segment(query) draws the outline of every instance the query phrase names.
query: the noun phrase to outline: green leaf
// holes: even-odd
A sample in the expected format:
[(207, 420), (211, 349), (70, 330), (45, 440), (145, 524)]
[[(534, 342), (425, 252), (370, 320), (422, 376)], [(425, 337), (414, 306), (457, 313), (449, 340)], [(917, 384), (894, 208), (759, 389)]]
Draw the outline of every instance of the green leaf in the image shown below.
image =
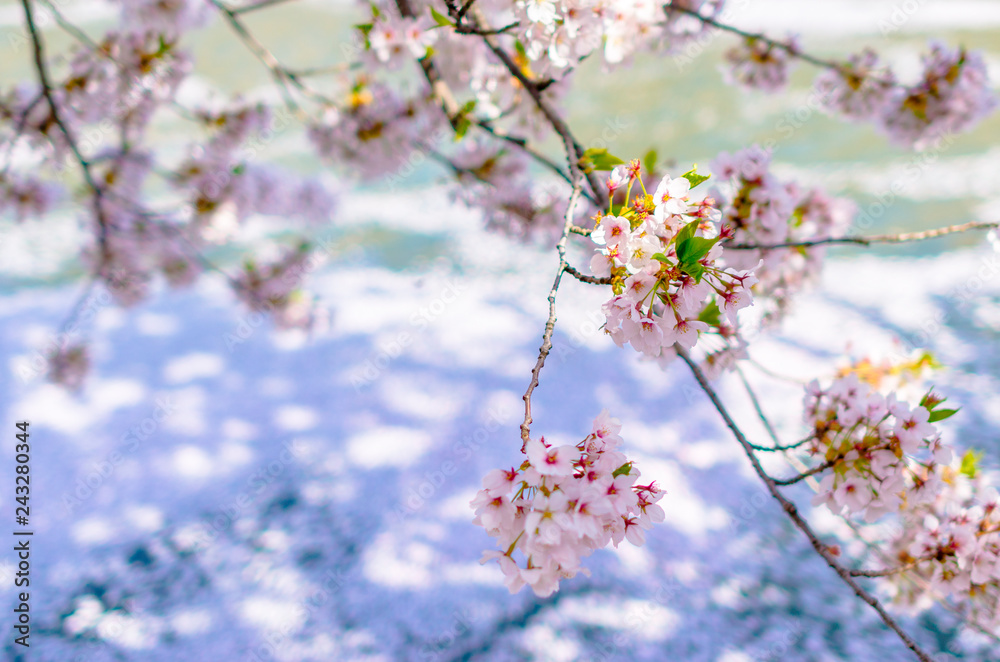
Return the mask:
[(693, 221), (688, 224), (677, 233), (674, 238), (675, 244), (679, 246), (683, 242), (688, 240), (694, 236), (700, 221)]
[(624, 464), (613, 472), (613, 477), (617, 477), (621, 475), (629, 475), (633, 463), (629, 462)]
[(712, 239), (694, 236), (700, 221), (695, 220), (688, 224), (678, 232), (675, 238), (675, 249), (681, 271), (695, 278), (699, 283), (705, 269), (699, 262), (712, 248), (719, 240), (718, 238)]
[(527, 53), (525, 48), (523, 44), (519, 40), (515, 40), (515, 50), (518, 55), (523, 59), (527, 59)]
[(710, 175), (699, 175), (697, 172), (697, 164), (695, 164), (693, 168), (681, 176), (689, 181), (692, 189), (710, 178)]
[(680, 270), (695, 279), (695, 281), (699, 283), (704, 273), (704, 268), (699, 262), (695, 262), (691, 263), (681, 263), (679, 266)]
[(455, 24), (451, 19), (446, 16), (442, 14), (433, 7), (431, 7), (431, 13), (433, 18), (438, 26), (454, 26)]
[(681, 271), (692, 277), (699, 283), (704, 273), (704, 268), (699, 262), (712, 248), (719, 240), (718, 238), (712, 239), (694, 236), (700, 222), (696, 220), (688, 224), (678, 232), (675, 238), (675, 249), (679, 262), (678, 266)]
[(983, 455), (981, 452), (977, 452), (970, 448), (962, 457), (960, 472), (961, 473), (969, 478), (974, 478), (978, 470), (977, 464)]
[(960, 409), (942, 409), (930, 411), (928, 422), (933, 423), (949, 418), (958, 412)]
[(644, 169), (647, 173), (651, 173), (655, 168), (658, 156), (658, 155), (655, 149), (651, 149), (642, 157), (642, 164)]
[(625, 163), (622, 159), (608, 153), (607, 148), (591, 148), (586, 150), (580, 160), (580, 164), (583, 169), (588, 172), (593, 171), (609, 171), (616, 166)]
[(365, 44), (365, 49), (370, 51), (371, 47), (369, 35), (373, 27), (373, 23), (368, 23), (364, 24), (355, 25), (354, 27), (359, 30), (362, 34), (364, 38)]
[(678, 258), (682, 263), (697, 262), (706, 256), (719, 239), (709, 239), (697, 236), (686, 240), (676, 247)]
[(652, 259), (656, 260), (662, 263), (670, 265), (672, 262), (665, 254), (661, 253), (657, 253), (652, 256)]
[(697, 319), (713, 327), (718, 327), (721, 322), (721, 313), (718, 307), (715, 303), (708, 303), (699, 315)]
[(470, 100), (464, 104), (457, 114), (455, 122), (455, 142), (461, 140), (466, 134), (472, 123), (469, 116), (476, 106), (476, 100)]

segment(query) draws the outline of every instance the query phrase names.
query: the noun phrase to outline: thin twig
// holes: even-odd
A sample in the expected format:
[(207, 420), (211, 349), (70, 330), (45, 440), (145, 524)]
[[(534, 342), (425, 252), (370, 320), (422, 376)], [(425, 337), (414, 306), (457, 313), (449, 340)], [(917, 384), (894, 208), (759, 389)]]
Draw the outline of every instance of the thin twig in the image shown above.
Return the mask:
[(678, 348), (677, 353), (691, 370), (700, 386), (709, 398), (744, 451), (758, 477), (764, 482), (770, 494), (782, 507), (795, 526), (805, 534), (815, 550), (838, 575), (854, 592), (857, 596), (871, 606), (879, 615), (887, 626), (892, 629), (921, 662), (933, 662), (931, 657), (910, 637), (885, 609), (878, 600), (860, 585), (846, 568), (841, 566), (828, 548), (799, 513), (796, 505), (782, 495), (775, 482), (764, 470), (752, 447), (723, 404), (700, 368), (683, 348)]
[(321, 104), (328, 105), (335, 105), (332, 100), (305, 84), (295, 73), (284, 67), (270, 51), (249, 31), (240, 18), (240, 12), (230, 7), (219, 0), (209, 0), (222, 14), (233, 30), (255, 57), (267, 68), (278, 85), (287, 106), (292, 112), (301, 117), (305, 114), (292, 95), (290, 85), (295, 87), (306, 96)]
[(772, 47), (779, 48), (792, 56), (820, 67), (832, 69), (842, 73), (849, 73), (849, 68), (842, 63), (817, 57), (801, 51), (789, 44), (772, 38), (762, 33), (752, 33), (719, 21), (713, 17), (705, 16), (698, 11), (676, 4), (672, 3), (663, 7), (668, 13), (674, 11), (692, 16), (703, 23), (745, 38), (765, 43)]
[(568, 264), (565, 267), (566, 272), (580, 281), (588, 284), (607, 285), (612, 284), (613, 280), (613, 276), (600, 277), (584, 274), (575, 268)]
[(892, 234), (861, 236), (834, 237), (774, 244), (723, 244), (726, 250), (769, 250), (786, 248), (809, 247), (830, 244), (855, 244), (865, 246), (876, 243), (900, 243), (924, 240), (952, 234), (981, 229), (996, 229), (1000, 226), (1000, 222), (994, 221), (983, 222), (973, 221), (924, 231)]
[(914, 560), (900, 566), (879, 570), (872, 570), (858, 569), (849, 571), (852, 576), (857, 577), (875, 578), (891, 576), (912, 569), (923, 562), (936, 559), (932, 556), (926, 556)]
[[(462, 119), (461, 107), (449, 86), (443, 79), (435, 63), (433, 56), (427, 55), (417, 61), (425, 78), (430, 86), (431, 91), (453, 128), (457, 129)], [(573, 179), (559, 165), (540, 152), (532, 148), (524, 138), (510, 135), (494, 126), (490, 120), (467, 118), (477, 128), (513, 145), (572, 185)], [(408, 0), (396, 0), (396, 6), (402, 16), (412, 18), (415, 14)], [(599, 204), (597, 199), (588, 192), (583, 193), (595, 204)], [(473, 4), (469, 2), (459, 13), (463, 13)]]
[(539, 385), (539, 375), (552, 346), (551, 340), (556, 322), (556, 295), (558, 291), (563, 273), (567, 271), (566, 247), (569, 230), (573, 223), (574, 212), (581, 193), (582, 187), (578, 179), (573, 187), (566, 213), (564, 228), (559, 241), (556, 246), (559, 257), (559, 266), (548, 296), (549, 310), (538, 358), (531, 372), (531, 380), (522, 398), (525, 404), (525, 412), (524, 419), (520, 427), (523, 451), (530, 437), (530, 426), (533, 420), (531, 410), (531, 399), (534, 389)]
[(792, 477), (785, 479), (772, 479), (776, 485), (785, 486), (793, 485), (804, 480), (809, 477), (815, 475), (835, 466), (842, 458), (839, 457), (834, 460), (827, 461), (808, 469)]

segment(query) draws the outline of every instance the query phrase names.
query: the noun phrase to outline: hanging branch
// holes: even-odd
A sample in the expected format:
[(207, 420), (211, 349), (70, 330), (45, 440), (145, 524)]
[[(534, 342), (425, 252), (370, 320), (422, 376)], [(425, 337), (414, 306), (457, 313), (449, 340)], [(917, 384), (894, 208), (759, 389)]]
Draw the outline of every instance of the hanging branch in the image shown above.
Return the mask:
[(556, 295), (560, 286), (562, 276), (569, 266), (566, 257), (566, 245), (576, 206), (581, 193), (581, 185), (579, 181), (574, 185), (566, 212), (564, 228), (559, 241), (556, 246), (559, 258), (559, 267), (548, 296), (549, 310), (538, 358), (532, 370), (530, 382), (522, 398), (525, 404), (525, 412), (524, 419), (520, 427), (523, 444), (522, 451), (529, 438), (532, 420), (531, 405), (531, 399), (534, 389), (539, 385), (539, 375), (552, 346), (551, 340), (556, 322)]
[(53, 90), (45, 63), (44, 43), (35, 23), (31, 0), (22, 0), (26, 23), (33, 45), (34, 64), (43, 95), (51, 113), (52, 120), (59, 129), (66, 141), (69, 148), (80, 167), (85, 181), (92, 193), (93, 208), (98, 228), (98, 235), (101, 257), (97, 271), (101, 272), (111, 258), (108, 239), (109, 225), (103, 204), (104, 189), (97, 183), (92, 171), (91, 165), (82, 154), (68, 126), (63, 119), (58, 105), (55, 100)]
[(795, 504), (782, 495), (776, 483), (764, 470), (751, 445), (730, 415), (698, 365), (693, 361), (685, 350), (678, 348), (677, 353), (691, 370), (700, 386), (706, 394), (744, 451), (751, 464), (754, 471), (765, 484), (769, 493), (782, 507), (795, 526), (805, 534), (814, 549), (849, 587), (853, 590), (856, 595), (872, 607), (879, 615), (887, 626), (892, 629), (921, 662), (933, 662), (932, 658), (910, 637), (885, 609), (880, 602), (857, 582), (851, 571), (841, 566), (828, 548), (799, 513)]

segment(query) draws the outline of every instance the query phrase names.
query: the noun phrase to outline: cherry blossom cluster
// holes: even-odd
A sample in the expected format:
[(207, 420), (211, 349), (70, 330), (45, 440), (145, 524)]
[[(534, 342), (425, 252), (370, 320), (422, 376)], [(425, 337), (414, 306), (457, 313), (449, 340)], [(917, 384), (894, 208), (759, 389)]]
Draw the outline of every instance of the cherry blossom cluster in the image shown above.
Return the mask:
[(75, 343), (68, 343), (63, 346), (57, 348), (47, 357), (48, 371), (48, 379), (55, 384), (59, 384), (72, 391), (76, 391), (81, 388), (90, 369), (91, 361), (89, 351), (86, 345)]
[[(158, 277), (173, 287), (187, 286), (206, 270), (206, 262), (200, 251), (208, 244), (234, 240), (246, 219), (262, 215), (309, 222), (329, 222), (336, 202), (329, 188), (315, 177), (303, 177), (261, 162), (263, 153), (278, 132), (288, 125), (287, 117), (276, 118), (273, 108), (258, 101), (209, 95), (184, 107), (178, 102), (179, 92), (193, 68), (193, 58), (179, 46), (181, 34), (206, 22), (219, 11), (203, 0), (179, 0), (175, 2), (121, 2), (122, 23), (94, 41), (81, 38), (59, 57), (65, 66), (48, 66), (48, 91), (35, 81), (0, 91), (0, 210), (21, 221), (43, 217), (68, 196), (64, 192), (68, 172), (78, 179), (86, 196), (77, 207), (81, 224), (93, 233), (81, 252), (83, 263), (121, 306), (132, 306), (146, 299)], [(294, 251), (291, 257), (228, 279), (239, 297), (255, 309), (273, 310), (278, 326), (312, 326), (316, 318), (312, 301), (285, 277), (305, 259)], [(193, 125), (196, 138), (185, 149), (156, 152), (146, 139), (164, 110)], [(50, 356), (49, 377), (77, 389), (89, 365), (84, 341)], [(151, 188), (158, 191), (156, 208), (149, 203)], [(166, 181), (169, 190), (149, 181), (155, 177)]]
[(316, 178), (293, 175), (268, 165), (253, 162), (273, 137), (279, 122), (269, 106), (259, 103), (236, 103), (217, 108), (196, 109), (195, 115), (208, 131), (208, 139), (190, 145), (186, 157), (176, 168), (170, 183), (187, 198), (193, 229), (208, 241), (219, 242), (233, 238), (240, 224), (254, 214), (279, 216), (317, 223), (329, 221), (335, 206), (334, 196)]
[[(82, 45), (76, 47), (69, 65), (69, 72), (57, 91), (58, 98), (68, 121), (75, 127), (97, 123), (102, 133), (120, 126), (130, 139), (138, 139), (147, 126), (158, 106), (173, 99), (180, 84), (192, 69), (193, 63), (189, 55), (178, 48), (174, 42), (159, 32), (125, 30), (109, 32), (95, 49)], [(48, 110), (44, 104), (38, 104), (34, 117), (44, 123)], [(58, 130), (50, 126), (46, 132), (53, 139)], [(104, 136), (85, 130), (85, 138)], [(62, 140), (57, 138), (57, 144), (62, 145)]]
[(554, 239), (560, 232), (567, 203), (563, 187), (547, 185), (530, 171), (530, 158), (521, 151), (499, 145), (495, 141), (467, 138), (451, 159), (456, 169), (456, 184), (452, 189), (453, 198), (481, 211), (487, 228), (518, 238)]
[[(596, 51), (600, 51), (606, 64), (615, 65), (623, 62), (640, 50), (662, 49), (665, 42), (668, 49), (675, 50), (705, 30), (705, 24), (689, 14), (670, 10), (679, 7), (711, 18), (721, 11), (723, 3), (715, 0), (676, 0), (672, 2), (657, 2), (650, 0), (614, 0), (610, 2), (598, 0), (517, 0), (513, 16), (523, 28), (518, 33), (526, 44), (527, 57), (547, 68), (562, 69), (571, 66)], [(497, 15), (498, 22), (505, 17)]]
[(912, 608), (926, 609), (942, 597), (952, 599), (969, 620), (990, 631), (1000, 632), (1000, 498), (993, 482), (975, 464), (975, 453), (971, 451), (948, 465), (938, 464), (928, 468), (920, 468), (921, 479), (940, 486), (935, 497), (908, 504), (893, 537), (887, 542), (886, 557), (904, 568), (903, 572), (886, 577), (885, 582), (897, 602)]
[(936, 473), (924, 469), (951, 462), (953, 454), (950, 447), (944, 444), (934, 423), (952, 414), (954, 410), (936, 409), (942, 400), (929, 393), (916, 407), (900, 401), (894, 392), (885, 396), (852, 372), (823, 389), (815, 380), (806, 389), (805, 418), (810, 431), (806, 449), (826, 467), (813, 505), (825, 505), (836, 514), (862, 515), (869, 521), (935, 498), (941, 486)]
[(123, 25), (141, 26), (149, 30), (169, 36), (173, 36), (204, 25), (213, 15), (209, 1), (203, 0), (116, 0), (121, 6)]
[(925, 353), (913, 361), (897, 365), (876, 365), (863, 360), (824, 388), (814, 381), (805, 389), (805, 418), (810, 430), (804, 448), (819, 461), (822, 478), (813, 502), (843, 516), (861, 516), (877, 524), (884, 540), (874, 558), (882, 568), (874, 570), (898, 604), (914, 609), (925, 609), (947, 598), (972, 622), (992, 632), (1000, 631), (1000, 500), (996, 487), (996, 477), (977, 467), (979, 454), (971, 450), (960, 456), (943, 441), (935, 424), (954, 415), (958, 410), (942, 408), (944, 400), (929, 390), (916, 406), (902, 401), (895, 390), (884, 394), (888, 383), (905, 384), (907, 374), (918, 375), (933, 359)]
[(757, 89), (769, 92), (774, 92), (784, 89), (788, 82), (789, 67), (795, 54), (801, 50), (797, 38), (791, 37), (786, 44), (779, 44), (754, 37), (745, 37), (740, 44), (728, 50), (724, 56), (728, 67), (725, 71), (728, 82), (751, 89)]
[(12, 173), (0, 173), (0, 214), (9, 211), (16, 221), (22, 222), (29, 218), (42, 219), (64, 196), (64, 190), (58, 184), (23, 173)]
[(310, 255), (308, 245), (304, 244), (286, 250), (274, 261), (260, 265), (249, 259), (234, 284), (234, 292), (252, 310), (270, 312), (277, 328), (284, 329), (311, 329), (318, 323), (325, 322), (325, 311), (319, 307), (314, 297), (300, 289), (305, 273), (310, 269), (309, 262)]
[(323, 116), (310, 125), (308, 134), (319, 155), (343, 166), (349, 166), (364, 178), (372, 178), (392, 173), (404, 167), (415, 152), (420, 152), (422, 159), (424, 151), (431, 147), (423, 141), (434, 134), (445, 118), (426, 98), (407, 99), (386, 84), (369, 80), (363, 75), (351, 85), (342, 104), (328, 108)]
[[(604, 410), (595, 420), (591, 434), (576, 445), (553, 446), (542, 438), (528, 440), (522, 449), (528, 458), (517, 468), (493, 470), (483, 478), (483, 488), (470, 504), (475, 510), (474, 522), (498, 541), (499, 550), (487, 551), (481, 562), (498, 561), (509, 589), (513, 594), (528, 584), (540, 598), (557, 591), (559, 581), (585, 571), (580, 560), (611, 542), (616, 548), (624, 539), (639, 547), (645, 543), (645, 531), (665, 518), (664, 511), (657, 503), (666, 493), (653, 482), (645, 485), (636, 483), (641, 473), (618, 449), (622, 442), (620, 435), (621, 424)], [(524, 556), (523, 566), (515, 558), (515, 551)]]
[[(722, 201), (722, 227), (728, 243), (739, 245), (772, 245), (839, 236), (848, 229), (856, 207), (850, 201), (832, 197), (820, 188), (803, 189), (794, 182), (780, 180), (770, 172), (771, 154), (757, 145), (735, 153), (721, 153), (711, 165), (712, 171), (720, 180), (720, 187), (712, 193)], [(825, 251), (822, 246), (729, 251), (725, 255), (725, 264), (736, 269), (753, 269), (759, 283), (755, 290), (757, 301), (763, 306), (762, 315), (765, 322), (776, 321), (787, 311), (792, 297), (820, 272)]]
[(423, 58), (427, 53), (427, 49), (435, 42), (438, 32), (433, 29), (438, 27), (427, 13), (423, 14), (416, 18), (402, 17), (389, 12), (383, 12), (374, 7), (372, 23), (363, 26), (367, 36), (367, 51), (374, 66), (385, 66), (390, 69), (397, 69), (404, 63)]
[(968, 51), (960, 47), (952, 49), (939, 42), (932, 42), (929, 52), (923, 56), (923, 70), (918, 81), (911, 85), (898, 85), (894, 72), (880, 63), (876, 54), (869, 49), (852, 56), (846, 65), (826, 72), (817, 79), (816, 85), (826, 109), (851, 120), (873, 122), (896, 143), (921, 147), (940, 136), (969, 130), (997, 107), (997, 101), (989, 83), (985, 61), (981, 53)]
[[(663, 176), (653, 194), (648, 194), (640, 176), (641, 165), (635, 160), (628, 164), (615, 166), (606, 182), (609, 192), (625, 189), (627, 203), (598, 218), (590, 239), (600, 247), (590, 263), (594, 275), (612, 278), (613, 296), (602, 308), (606, 318), (605, 331), (620, 348), (627, 343), (646, 356), (667, 361), (675, 356), (672, 347), (676, 344), (689, 350), (697, 343), (700, 333), (711, 330), (725, 340), (737, 337), (737, 312), (753, 303), (751, 288), (757, 281), (753, 267), (740, 270), (725, 267), (721, 260), (723, 251), (719, 229), (721, 214), (712, 198), (695, 199), (690, 190), (707, 178), (693, 170), (680, 177)], [(630, 194), (634, 186), (640, 188), (644, 194), (634, 197)]]

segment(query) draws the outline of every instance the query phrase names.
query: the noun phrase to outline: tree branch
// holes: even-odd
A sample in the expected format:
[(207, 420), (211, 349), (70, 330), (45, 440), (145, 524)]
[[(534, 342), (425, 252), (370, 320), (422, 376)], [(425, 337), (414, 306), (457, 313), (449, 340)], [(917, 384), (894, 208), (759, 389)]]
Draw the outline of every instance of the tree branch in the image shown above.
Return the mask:
[(840, 565), (828, 548), (799, 513), (795, 504), (782, 495), (774, 480), (767, 475), (755, 454), (751, 445), (730, 415), (702, 371), (685, 350), (679, 347), (676, 352), (691, 370), (695, 378), (743, 449), (752, 466), (754, 471), (765, 484), (769, 493), (782, 507), (795, 526), (805, 534), (815, 550), (837, 574), (854, 592), (860, 598), (872, 607), (879, 615), (887, 626), (892, 629), (921, 662), (933, 662), (932, 658), (909, 636), (884, 608), (879, 601), (859, 584), (847, 569)]
[(97, 182), (92, 172), (90, 163), (83, 156), (70, 130), (62, 117), (60, 109), (53, 95), (53, 90), (45, 64), (44, 43), (35, 23), (31, 0), (22, 0), (26, 23), (33, 45), (34, 64), (41, 88), (53, 120), (65, 139), (69, 148), (80, 167), (87, 186), (91, 189), (95, 219), (98, 225), (98, 237), (101, 255), (97, 272), (102, 272), (105, 265), (109, 263), (111, 258), (108, 239), (109, 225), (103, 205), (103, 189)]
[[(461, 118), (461, 107), (449, 86), (442, 78), (432, 56), (427, 55), (417, 61), (435, 97), (453, 128), (457, 129)], [(530, 147), (525, 139), (511, 135), (495, 127), (487, 120), (468, 118), (475, 126), (496, 138), (514, 145), (542, 165), (556, 174), (568, 183), (573, 185), (573, 179), (560, 166), (543, 154)], [(395, 4), (402, 17), (413, 18), (415, 15), (408, 0), (396, 0)], [(599, 201), (591, 194), (585, 192), (586, 197), (596, 205)], [(471, 6), (471, 1), (460, 10), (463, 15)], [(483, 33), (466, 32), (466, 34), (481, 34)], [(449, 2), (449, 12), (451, 7)]]
[(663, 7), (668, 14), (674, 11), (692, 16), (704, 24), (751, 40), (760, 41), (770, 46), (785, 51), (789, 56), (797, 58), (819, 67), (831, 69), (839, 72), (843, 75), (850, 75), (850, 68), (846, 64), (831, 60), (820, 58), (801, 51), (789, 44), (772, 38), (762, 33), (749, 32), (728, 24), (723, 23), (712, 17), (702, 15), (697, 11), (676, 4), (671, 3)]
[[(595, 172), (583, 173), (578, 163), (584, 154), (583, 148), (561, 116), (542, 95), (542, 90), (536, 82), (529, 79), (509, 54), (500, 45), (492, 29), (478, 11), (474, 10), (468, 14), (473, 18), (473, 24), (487, 46), (521, 85), (531, 97), (537, 107), (557, 134), (562, 138), (567, 150), (567, 160), (571, 176), (574, 180), (579, 177), (585, 177), (592, 194), (592, 199), (599, 208), (607, 206), (606, 193), (601, 181)], [(458, 13), (454, 6), (454, 0), (446, 0), (453, 17)]]
[(857, 577), (875, 578), (891, 576), (913, 568), (925, 561), (933, 560), (937, 557), (931, 556), (925, 556), (912, 561), (897, 567), (880, 570), (872, 570), (858, 569), (849, 571), (852, 576)]
[(565, 271), (578, 280), (584, 283), (602, 285), (610, 285), (613, 281), (613, 277), (609, 276), (605, 277), (600, 277), (584, 274), (567, 263), (565, 269)]
[(862, 236), (835, 237), (774, 244), (734, 244), (722, 243), (726, 250), (769, 250), (787, 248), (808, 247), (831, 244), (854, 244), (866, 246), (876, 243), (902, 243), (930, 239), (956, 233), (982, 229), (996, 229), (1000, 226), (1000, 222), (994, 221), (983, 222), (973, 221), (924, 231), (893, 234)]

